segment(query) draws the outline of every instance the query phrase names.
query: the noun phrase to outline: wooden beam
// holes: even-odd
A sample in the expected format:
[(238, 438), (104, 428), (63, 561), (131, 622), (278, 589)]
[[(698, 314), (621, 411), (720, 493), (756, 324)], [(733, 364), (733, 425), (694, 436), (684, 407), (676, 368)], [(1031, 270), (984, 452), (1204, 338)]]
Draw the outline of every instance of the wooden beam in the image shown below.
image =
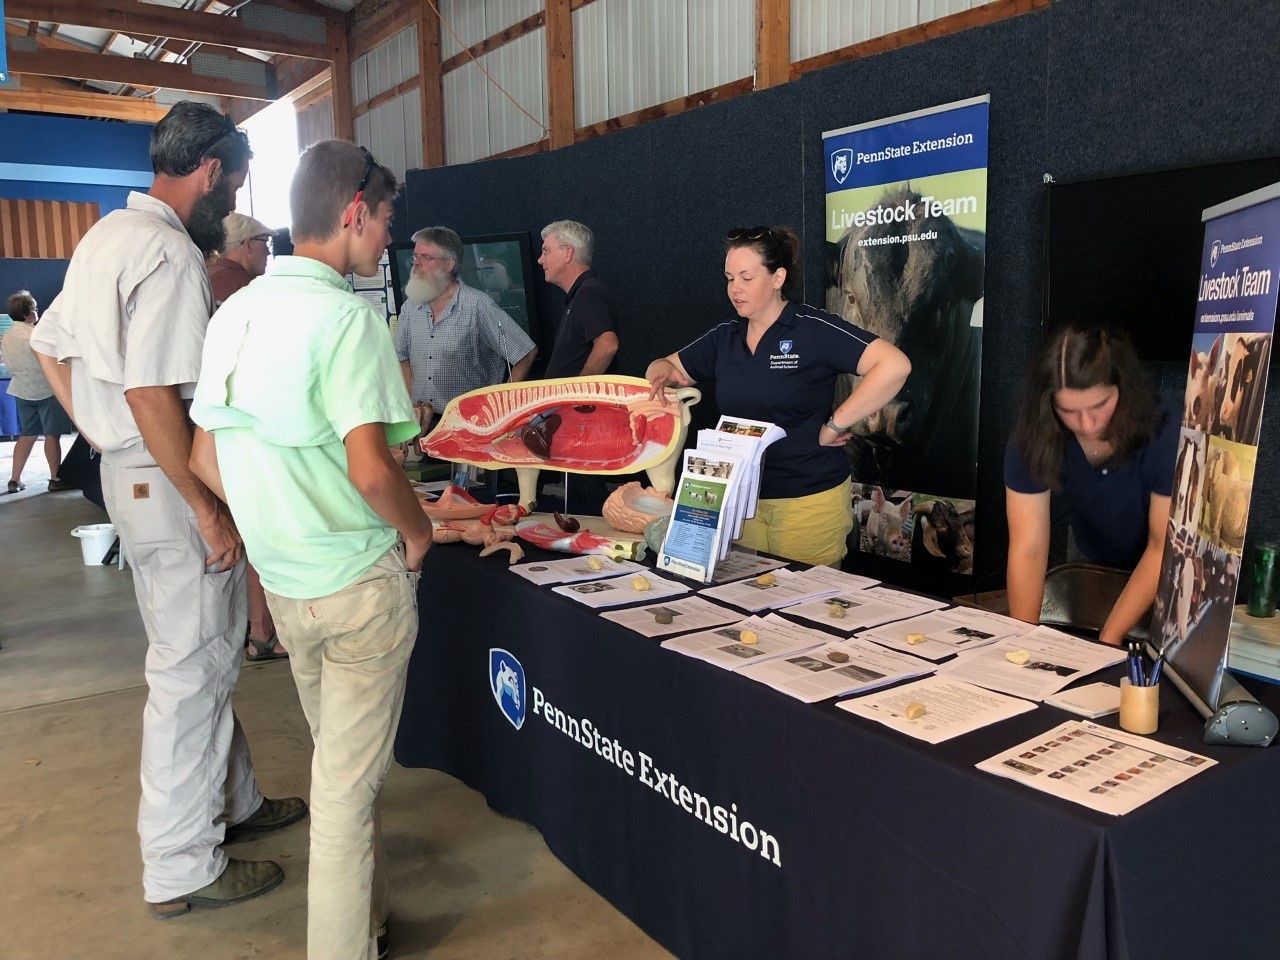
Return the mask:
[(354, 116), (361, 116), (375, 109), (385, 103), (418, 88), (420, 81), (418, 76), (413, 76), (367, 100), (354, 106), (353, 111)]
[(266, 86), (197, 75), (189, 66), (172, 63), (107, 54), (61, 51), (56, 56), (15, 50), (9, 53), (9, 64), (12, 71), (25, 74), (65, 77), (104, 82), (163, 87), (182, 91), (261, 100), (272, 99)]
[(239, 19), (131, 0), (101, 0), (91, 5), (81, 0), (7, 0), (6, 16), (160, 37), (166, 37), (218, 46), (258, 50), (263, 52), (322, 59), (329, 59), (329, 47), (272, 32), (245, 27)]
[(349, 49), (351, 60), (356, 59), (414, 23), (418, 20), (417, 4), (410, 0), (406, 5), (389, 6), (380, 9), (378, 14), (373, 20), (351, 17), (348, 21)]
[(167, 108), (160, 106), (149, 100), (135, 97), (123, 97), (105, 94), (35, 91), (0, 89), (0, 109), (119, 119), (154, 123), (159, 121), (167, 112)]
[(571, 9), (575, 11), (592, 3), (596, 0), (571, 0)]
[(441, 66), (441, 74), (450, 72), (544, 25), (545, 21), (545, 13), (540, 11), (494, 35), (488, 37), (444, 61)]
[(549, 149), (549, 142), (546, 137), (536, 142), (518, 147), (516, 147), (481, 159), (489, 160), (519, 157), (545, 152)]
[(678, 114), (705, 104), (726, 100), (739, 95), (752, 92), (754, 79), (747, 77), (702, 92), (649, 107), (618, 117), (592, 124), (578, 129), (576, 137), (579, 141), (626, 129), (651, 121)]
[(546, 0), (546, 21), (548, 113), (550, 149), (554, 149), (574, 144), (576, 137), (574, 57), (572, 13), (569, 0)]
[(792, 64), (790, 74), (793, 79), (808, 72), (851, 60), (867, 57), (954, 34), (1048, 7), (1052, 0), (992, 0), (992, 2), (931, 21), (815, 56)]
[(791, 0), (756, 0), (757, 57), (756, 62), (756, 89), (766, 89), (790, 81), (790, 22)]
[(347, 31), (344, 25), (332, 24), (328, 28), (328, 58), (332, 63), (333, 110), (335, 138), (355, 141), (355, 134), (351, 70)]
[(436, 11), (426, 0), (416, 0), (418, 15), (418, 53), (423, 150), (422, 155), (425, 168), (444, 166), (444, 114), (441, 60), (441, 23)]

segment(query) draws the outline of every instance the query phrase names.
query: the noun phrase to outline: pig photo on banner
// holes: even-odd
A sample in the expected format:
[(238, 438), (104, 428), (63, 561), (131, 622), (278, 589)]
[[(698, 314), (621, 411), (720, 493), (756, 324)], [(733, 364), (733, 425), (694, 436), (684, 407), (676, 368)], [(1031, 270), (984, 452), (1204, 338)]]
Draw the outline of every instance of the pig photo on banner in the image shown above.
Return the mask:
[[(912, 373), (899, 395), (881, 410), (853, 426), (848, 452), (856, 492), (865, 501), (871, 489), (893, 492), (904, 524), (897, 540), (859, 537), (860, 549), (914, 563), (935, 563), (951, 573), (972, 574), (987, 197), (987, 139), (989, 100), (986, 96), (824, 133), (828, 260), (826, 306), (829, 311), (899, 346), (912, 360)], [(836, 404), (856, 386), (857, 376), (846, 376), (837, 389)]]
[(1152, 636), (1178, 674), (1209, 708), (1216, 710), (1229, 650), (1230, 631), (1242, 570), (1250, 505), (1280, 281), (1280, 184), (1205, 211), (1206, 225), (1193, 334), (1168, 530), (1152, 626)]

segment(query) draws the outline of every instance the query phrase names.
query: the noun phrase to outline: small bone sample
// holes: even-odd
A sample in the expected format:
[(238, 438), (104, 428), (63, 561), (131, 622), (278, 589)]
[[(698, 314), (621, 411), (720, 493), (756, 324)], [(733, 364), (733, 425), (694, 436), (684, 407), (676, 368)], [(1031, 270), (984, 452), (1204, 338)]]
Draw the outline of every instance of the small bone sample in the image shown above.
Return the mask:
[(766, 572), (756, 577), (755, 582), (758, 585), (766, 587), (775, 585), (777, 582), (777, 577), (775, 573), (771, 572)]
[(906, 636), (906, 643), (909, 645), (917, 645), (925, 642), (926, 638), (924, 634), (918, 633), (911, 633)]
[(844, 619), (846, 615), (846, 609), (841, 603), (831, 602), (828, 607), (828, 614), (831, 619)]
[(655, 622), (659, 624), (666, 625), (672, 624), (674, 621), (673, 613), (668, 609), (662, 608), (654, 612)]
[(758, 643), (759, 639), (757, 634), (753, 631), (748, 629), (739, 631), (739, 642), (745, 645), (754, 645)]
[(589, 556), (587, 559), (587, 565), (590, 570), (595, 571), (600, 571), (604, 569), (604, 562), (600, 557), (594, 556)]
[(830, 661), (837, 663), (846, 663), (849, 659), (849, 655), (842, 651), (835, 650), (828, 652), (827, 656)]
[(652, 584), (647, 578), (641, 575), (632, 577), (631, 584), (632, 589), (637, 592), (645, 592), (652, 589)]
[(914, 720), (920, 718), (927, 712), (924, 704), (917, 702), (911, 702), (905, 707), (904, 716), (909, 720)]
[(1030, 658), (1029, 652), (1024, 649), (1007, 651), (1004, 658), (1011, 663), (1018, 665), (1026, 664)]

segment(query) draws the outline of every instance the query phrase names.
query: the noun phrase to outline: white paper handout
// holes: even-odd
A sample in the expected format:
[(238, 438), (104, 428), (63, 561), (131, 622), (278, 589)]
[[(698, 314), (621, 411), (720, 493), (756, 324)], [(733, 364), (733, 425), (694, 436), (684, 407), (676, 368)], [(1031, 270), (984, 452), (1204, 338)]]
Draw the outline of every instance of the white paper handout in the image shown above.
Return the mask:
[[(744, 520), (754, 517), (758, 498), (762, 460), (768, 446), (787, 435), (785, 430), (773, 423), (735, 417), (721, 416), (715, 431), (699, 431), (699, 446), (709, 449), (726, 449), (738, 455), (743, 461), (746, 475), (740, 489), (741, 516)], [(740, 535), (741, 527), (739, 523), (735, 536)], [(703, 434), (714, 434), (708, 438)]]
[(1121, 649), (1076, 638), (1048, 627), (1040, 626), (1019, 637), (1001, 640), (961, 657), (939, 668), (940, 673), (988, 688), (1038, 701), (1066, 687), (1077, 679), (1124, 660), (1127, 654)]
[(920, 740), (935, 744), (1035, 709), (1035, 704), (942, 676), (934, 676), (895, 688), (840, 702), (838, 707), (858, 716), (873, 720)]
[(1124, 815), (1217, 763), (1208, 757), (1171, 747), (1154, 740), (1103, 727), (1088, 721), (1072, 720), (977, 764), (978, 769), (1023, 783), (1034, 788), (1111, 815)]
[(643, 572), (646, 568), (629, 560), (615, 560), (602, 556), (591, 555), (572, 557), (550, 561), (539, 561), (520, 563), (508, 568), (511, 572), (537, 585), (572, 583), (615, 577), (623, 574)]
[[(916, 616), (945, 605), (945, 601), (882, 587), (871, 587), (864, 590), (844, 591), (786, 608), (787, 614), (810, 620), (846, 634), (872, 626)], [(833, 606), (842, 607), (842, 616), (833, 616)]]
[[(600, 608), (647, 601), (688, 593), (690, 587), (641, 569), (641, 572), (604, 580), (597, 580), (554, 587), (553, 592), (561, 594), (593, 608)], [(648, 586), (640, 586), (643, 581)]]
[(710, 583), (717, 562), (727, 554), (735, 532), (736, 486), (742, 474), (739, 458), (730, 454), (686, 449), (682, 455), (683, 469), (676, 487), (674, 508), (657, 561), (658, 569), (703, 583)]
[(745, 550), (734, 548), (716, 566), (713, 582), (718, 584), (757, 575), (786, 566), (788, 561), (759, 555)]
[(876, 627), (864, 635), (866, 639), (934, 661), (940, 661), (961, 652), (981, 647), (1002, 639), (1029, 632), (1034, 628), (1030, 624), (983, 610), (964, 607), (957, 607), (938, 611)]
[(911, 656), (888, 650), (857, 638), (846, 640), (832, 640), (823, 647), (746, 666), (740, 670), (741, 674), (807, 703), (872, 689), (933, 672), (934, 665)]
[(811, 571), (798, 572), (785, 569), (779, 569), (748, 579), (711, 587), (702, 591), (701, 595), (753, 612), (790, 606), (818, 596), (829, 596), (838, 592), (840, 587), (825, 580), (811, 575)]
[[(667, 636), (736, 622), (742, 619), (742, 613), (695, 596), (603, 613), (602, 617), (613, 621), (628, 629), (649, 637)], [(670, 616), (670, 623), (659, 622)]]
[(1118, 712), (1120, 703), (1120, 689), (1118, 685), (1101, 682), (1095, 682), (1081, 687), (1064, 690), (1045, 698), (1044, 703), (1091, 719), (1095, 719)]
[(673, 638), (662, 642), (662, 646), (676, 652), (704, 660), (727, 669), (736, 670), (752, 662), (758, 662), (812, 648), (820, 645), (829, 638), (820, 633), (784, 620), (776, 615), (771, 614), (764, 617), (751, 617), (729, 626)]

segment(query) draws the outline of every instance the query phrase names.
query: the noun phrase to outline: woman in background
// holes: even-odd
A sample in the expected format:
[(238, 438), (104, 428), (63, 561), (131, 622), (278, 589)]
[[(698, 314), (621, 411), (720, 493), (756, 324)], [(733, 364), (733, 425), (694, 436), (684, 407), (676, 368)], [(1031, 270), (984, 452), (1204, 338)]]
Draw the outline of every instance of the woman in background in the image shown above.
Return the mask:
[(1010, 538), (1006, 581), (1011, 615), (1027, 622), (1039, 622), (1049, 553), (1051, 491), (1066, 497), (1073, 552), (1094, 563), (1132, 571), (1127, 583), (1110, 612), (1099, 638), (1118, 646), (1130, 629), (1143, 619), (1155, 599), (1169, 515), (1180, 417), (1172, 407), (1161, 402), (1129, 340), (1121, 334), (1095, 326), (1068, 325), (1046, 340), (1030, 370), (1028, 388), (1005, 458), (1006, 507)]
[[(911, 370), (910, 360), (896, 347), (828, 312), (788, 298), (798, 279), (799, 238), (789, 227), (733, 229), (726, 238), (725, 278), (727, 293), (737, 317), (723, 322), (677, 352), (652, 362), (645, 373), (656, 393), (667, 385), (687, 386), (714, 378), (717, 404), (723, 415), (774, 422), (788, 434), (765, 451), (756, 516), (746, 522), (738, 545), (809, 563), (838, 566), (846, 552), (846, 540), (853, 523), (849, 465), (844, 448), (854, 424), (882, 407), (899, 391)], [(845, 372), (862, 377), (851, 395), (833, 411), (835, 382)]]

